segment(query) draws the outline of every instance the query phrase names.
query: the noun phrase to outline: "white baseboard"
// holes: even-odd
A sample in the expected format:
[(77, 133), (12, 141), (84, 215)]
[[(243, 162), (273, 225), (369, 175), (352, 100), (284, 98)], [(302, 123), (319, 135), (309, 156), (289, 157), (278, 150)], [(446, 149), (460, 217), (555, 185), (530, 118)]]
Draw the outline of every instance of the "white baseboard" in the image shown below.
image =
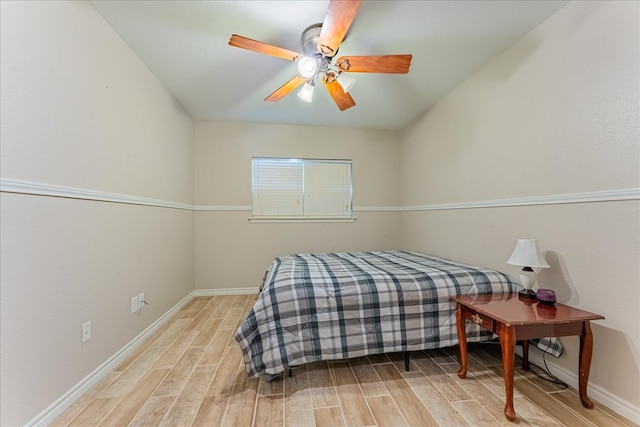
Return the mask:
[(259, 287), (253, 287), (251, 288), (238, 288), (216, 289), (200, 289), (194, 291), (194, 296), (206, 296), (229, 295), (236, 295), (259, 294)]
[[(590, 382), (588, 386), (588, 395), (594, 401), (603, 405), (636, 424), (640, 424), (640, 408), (625, 400), (613, 394), (604, 388)], [(555, 364), (549, 359), (553, 358), (546, 358), (547, 365), (551, 371), (551, 373), (574, 389), (578, 390), (578, 376), (573, 372)], [(533, 351), (529, 351), (529, 361), (541, 367), (545, 364), (542, 356)], [(519, 346), (515, 353), (522, 357), (522, 350)]]
[(158, 319), (122, 348), (48, 407), (24, 426), (32, 427), (45, 426), (52, 422), (65, 410), (92, 387), (122, 362), (142, 343), (154, 333), (164, 323), (176, 313), (187, 303), (196, 296), (194, 291), (184, 298), (166, 313)]

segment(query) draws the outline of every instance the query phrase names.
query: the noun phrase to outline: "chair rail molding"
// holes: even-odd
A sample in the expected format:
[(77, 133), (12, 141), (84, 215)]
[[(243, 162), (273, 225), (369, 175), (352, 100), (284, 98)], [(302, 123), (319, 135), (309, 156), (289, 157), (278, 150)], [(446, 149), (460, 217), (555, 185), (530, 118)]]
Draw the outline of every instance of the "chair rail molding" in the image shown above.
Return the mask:
[[(353, 212), (402, 212), (467, 209), (566, 204), (640, 200), (640, 187), (636, 188), (616, 189), (598, 191), (500, 199), (444, 203), (403, 206), (353, 206)], [(88, 200), (119, 203), (161, 207), (206, 212), (251, 212), (251, 205), (196, 205), (92, 190), (4, 178), (0, 178), (0, 192)]]

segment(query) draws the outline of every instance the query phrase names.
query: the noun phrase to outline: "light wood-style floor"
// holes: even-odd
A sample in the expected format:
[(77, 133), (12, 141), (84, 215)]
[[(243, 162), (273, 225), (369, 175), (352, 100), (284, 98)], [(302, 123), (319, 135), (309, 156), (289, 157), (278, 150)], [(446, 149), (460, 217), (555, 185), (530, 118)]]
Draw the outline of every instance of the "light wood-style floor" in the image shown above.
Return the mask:
[[(478, 426), (511, 425), (503, 415), (504, 391), (498, 345), (470, 343), (469, 372), (465, 381), (458, 378), (457, 348), (411, 353), (411, 372), (405, 372), (402, 355), (385, 355), (325, 363), (321, 362), (297, 368), (291, 377), (281, 376), (271, 382), (247, 377), (240, 350), (233, 337), (238, 325), (254, 303), (255, 295), (195, 297), (118, 367), (59, 416), (50, 426), (234, 426), (332, 426)], [(563, 390), (520, 369), (516, 371), (514, 401), (517, 417), (513, 424), (543, 426), (628, 426), (633, 424), (599, 405), (590, 411), (582, 407), (575, 390)]]

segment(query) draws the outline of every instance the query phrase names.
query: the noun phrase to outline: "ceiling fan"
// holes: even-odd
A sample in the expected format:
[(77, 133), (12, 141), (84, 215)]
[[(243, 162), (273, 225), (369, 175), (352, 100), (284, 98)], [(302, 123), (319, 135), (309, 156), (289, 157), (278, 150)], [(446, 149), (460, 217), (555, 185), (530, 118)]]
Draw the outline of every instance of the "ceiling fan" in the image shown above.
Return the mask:
[(361, 56), (344, 56), (333, 60), (363, 0), (331, 0), (323, 23), (311, 25), (302, 32), (301, 41), (303, 54), (234, 34), (230, 38), (229, 45), (288, 60), (298, 62), (298, 74), (268, 96), (264, 101), (277, 102), (303, 84), (304, 85), (298, 96), (310, 103), (316, 80), (321, 80), (341, 112), (356, 105), (349, 92), (356, 80), (343, 73), (350, 72), (404, 74), (408, 73), (412, 57), (412, 54)]

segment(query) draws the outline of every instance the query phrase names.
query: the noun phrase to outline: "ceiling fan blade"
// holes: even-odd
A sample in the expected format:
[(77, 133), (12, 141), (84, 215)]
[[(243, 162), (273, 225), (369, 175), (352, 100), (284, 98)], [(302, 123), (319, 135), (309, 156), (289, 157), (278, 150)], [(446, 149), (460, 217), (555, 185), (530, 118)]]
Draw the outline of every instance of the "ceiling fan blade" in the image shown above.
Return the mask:
[(290, 93), (306, 81), (303, 77), (298, 74), (291, 79), (267, 97), (264, 101), (272, 102), (276, 102), (278, 101)]
[(329, 82), (326, 77), (321, 79), (323, 83), (340, 110), (343, 111), (356, 105), (354, 100), (349, 93), (345, 93), (338, 81), (334, 79)]
[(342, 42), (363, 0), (331, 0), (324, 20), (318, 41), (317, 47), (323, 54), (329, 57), (333, 57), (337, 52), (338, 48)]
[(341, 71), (356, 72), (381, 73), (404, 74), (408, 73), (412, 58), (412, 54), (404, 54), (400, 55), (356, 56), (347, 56), (338, 58), (336, 64)]
[(281, 58), (287, 60), (294, 61), (301, 57), (302, 54), (286, 49), (271, 45), (245, 37), (233, 34), (229, 41), (229, 45), (236, 47), (242, 48), (275, 57)]

